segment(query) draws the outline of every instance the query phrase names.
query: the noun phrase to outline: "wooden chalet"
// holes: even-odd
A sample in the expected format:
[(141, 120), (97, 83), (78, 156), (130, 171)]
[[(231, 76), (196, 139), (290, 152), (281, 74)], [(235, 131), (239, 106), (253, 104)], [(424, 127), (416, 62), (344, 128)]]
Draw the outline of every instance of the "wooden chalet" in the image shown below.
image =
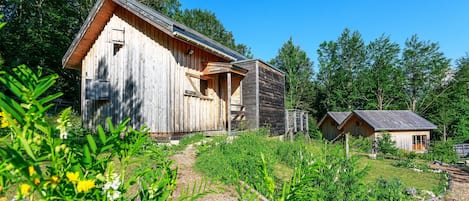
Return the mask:
[[(132, 126), (139, 127), (145, 124), (154, 134), (173, 134), (203, 131), (232, 131), (241, 122), (252, 119), (255, 123), (247, 128), (255, 128), (268, 125), (280, 131), (284, 122), (284, 73), (259, 60), (248, 60), (242, 55), (199, 33), (153, 10), (134, 0), (98, 0), (78, 34), (63, 58), (64, 68), (81, 70), (82, 75), (81, 88), (81, 107), (84, 127), (94, 128), (99, 124), (103, 124), (106, 117), (110, 117), (116, 123), (130, 116)], [(255, 89), (256, 97), (250, 97), (251, 89)], [(263, 116), (275, 110), (272, 114), (280, 117)], [(244, 79), (256, 81), (244, 83)]]
[(337, 135), (348, 133), (355, 136), (360, 136), (369, 137), (375, 139), (385, 133), (390, 133), (392, 140), (396, 142), (396, 147), (404, 150), (420, 152), (426, 151), (428, 147), (430, 139), (430, 131), (437, 128), (435, 125), (422, 117), (409, 110), (353, 110), (337, 127), (338, 132)]

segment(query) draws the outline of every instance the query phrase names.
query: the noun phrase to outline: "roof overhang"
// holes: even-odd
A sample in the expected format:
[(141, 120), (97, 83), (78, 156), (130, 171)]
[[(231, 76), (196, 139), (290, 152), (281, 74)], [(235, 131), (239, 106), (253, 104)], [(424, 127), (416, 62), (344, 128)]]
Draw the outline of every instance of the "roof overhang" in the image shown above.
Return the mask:
[(204, 64), (207, 65), (203, 71), (203, 75), (210, 75), (224, 73), (234, 73), (243, 76), (245, 76), (248, 71), (248, 70), (230, 63), (220, 62), (209, 62)]
[(193, 45), (222, 58), (230, 62), (247, 59), (246, 57), (203, 35), (194, 30), (171, 19), (161, 14), (134, 0), (98, 0), (91, 11), (80, 30), (62, 59), (62, 64), (64, 68), (75, 69), (81, 69), (81, 62), (112, 16), (117, 6), (119, 6), (127, 10), (141, 19), (167, 34), (171, 37), (189, 44)]

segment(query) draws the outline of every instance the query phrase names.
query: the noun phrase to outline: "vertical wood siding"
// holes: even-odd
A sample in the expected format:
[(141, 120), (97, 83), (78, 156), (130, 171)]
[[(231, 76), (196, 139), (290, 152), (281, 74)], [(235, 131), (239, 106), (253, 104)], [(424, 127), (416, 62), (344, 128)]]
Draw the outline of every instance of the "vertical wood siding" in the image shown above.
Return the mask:
[[(220, 109), (223, 102), (221, 98), (223, 89), (218, 86), (219, 79), (216, 75), (209, 82), (208, 98), (202, 98), (184, 95), (188, 81), (186, 74), (202, 75), (203, 62), (228, 62), (223, 59), (198, 48), (175, 39), (155, 28), (122, 8), (116, 8), (113, 15), (82, 61), (82, 88), (85, 89), (85, 79), (109, 79), (111, 86), (109, 102), (85, 100), (85, 91), (82, 92), (82, 112), (85, 126), (93, 128), (102, 123), (106, 117), (111, 117), (114, 122), (119, 122), (130, 116), (132, 126), (139, 127), (144, 124), (149, 127), (151, 132), (166, 133), (176, 133), (225, 129), (221, 120), (224, 114)], [(120, 48), (114, 48), (111, 31), (114, 29), (124, 30), (124, 45)], [(97, 72), (106, 72), (104, 76), (99, 77)], [(186, 53), (190, 49), (195, 51), (192, 55)]]
[(249, 61), (237, 63), (236, 64), (249, 70), (244, 79), (242, 87), (243, 95), (243, 103), (246, 107), (246, 116), (248, 123), (252, 128), (261, 127), (270, 127), (271, 134), (285, 134), (285, 105), (284, 101), (285, 81), (284, 75), (271, 67), (257, 60), (251, 60)]

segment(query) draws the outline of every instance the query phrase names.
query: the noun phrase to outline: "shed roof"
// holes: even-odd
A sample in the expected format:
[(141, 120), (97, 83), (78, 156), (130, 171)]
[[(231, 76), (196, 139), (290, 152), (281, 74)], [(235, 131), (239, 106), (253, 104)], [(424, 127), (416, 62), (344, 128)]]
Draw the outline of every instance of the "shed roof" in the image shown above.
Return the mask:
[(246, 57), (211, 39), (188, 27), (169, 18), (135, 0), (98, 0), (66, 53), (62, 60), (63, 68), (79, 68), (81, 61), (106, 24), (107, 21), (111, 18), (116, 6), (119, 6), (127, 10), (148, 23), (169, 35), (180, 40), (198, 47), (230, 61), (244, 60)]
[(321, 120), (318, 124), (318, 128), (321, 125), (328, 116), (332, 118), (337, 124), (337, 125), (341, 125), (344, 120), (352, 113), (350, 112), (327, 112), (327, 113)]
[(354, 110), (340, 126), (339, 129), (341, 129), (354, 114), (363, 120), (368, 124), (376, 131), (385, 131), (408, 130), (432, 130), (438, 127), (424, 118), (411, 111), (407, 110)]

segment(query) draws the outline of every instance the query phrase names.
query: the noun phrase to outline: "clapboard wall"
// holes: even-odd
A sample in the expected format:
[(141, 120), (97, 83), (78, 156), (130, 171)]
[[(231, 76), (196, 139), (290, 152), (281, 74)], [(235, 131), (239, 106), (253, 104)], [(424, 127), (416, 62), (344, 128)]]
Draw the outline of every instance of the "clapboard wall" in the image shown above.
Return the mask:
[(273, 67), (259, 60), (248, 60), (244, 61), (236, 62), (235, 65), (248, 69), (248, 72), (243, 80), (242, 88), (243, 96), (243, 104), (246, 108), (246, 119), (250, 128), (269, 127), (272, 135), (285, 134), (285, 105), (284, 101), (285, 91), (285, 77), (284, 73)]
[[(226, 112), (223, 108), (225, 104), (219, 82), (219, 75), (213, 75), (208, 83), (208, 94), (206, 98), (184, 95), (191, 85), (187, 80), (202, 75), (205, 62), (229, 62), (227, 60), (191, 45), (178, 40), (157, 29), (123, 8), (117, 7), (112, 16), (82, 61), (82, 89), (86, 88), (86, 79), (101, 79), (110, 81), (110, 96), (108, 101), (86, 100), (85, 95), (85, 90), (82, 90), (82, 113), (85, 127), (93, 128), (102, 123), (106, 117), (111, 117), (114, 122), (119, 122), (130, 116), (132, 126), (139, 127), (145, 124), (151, 132), (162, 133), (176, 133), (225, 129)], [(116, 45), (112, 42), (120, 30), (123, 34), (123, 46)], [(192, 55), (187, 52), (193, 50)]]

